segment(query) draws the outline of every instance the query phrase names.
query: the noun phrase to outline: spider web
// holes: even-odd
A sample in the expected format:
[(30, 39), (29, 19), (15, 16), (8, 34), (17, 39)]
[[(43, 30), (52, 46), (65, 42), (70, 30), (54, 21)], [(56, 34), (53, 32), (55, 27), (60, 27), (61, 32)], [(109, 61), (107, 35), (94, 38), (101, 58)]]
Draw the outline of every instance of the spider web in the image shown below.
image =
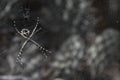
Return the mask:
[[(37, 33), (42, 30), (42, 26), (41, 26), (39, 17), (36, 18), (38, 19), (34, 19), (33, 17), (33, 20), (29, 19), (28, 19), (30, 15), (29, 16), (29, 11), (28, 10), (30, 9), (24, 9), (27, 10), (27, 14), (26, 12), (23, 16), (23, 19), (21, 18), (18, 19), (13, 21), (15, 31), (22, 37), (20, 38), (24, 38), (25, 40), (21, 47), (19, 51), (16, 59), (16, 63), (18, 63), (23, 69), (24, 67), (22, 60), (21, 62), (22, 56), (24, 53), (24, 51), (23, 50), (28, 43), (31, 42), (35, 45), (36, 45), (46, 58), (47, 58), (47, 53), (52, 53), (52, 52), (46, 49), (39, 44), (31, 38), (34, 37), (36, 34)], [(24, 27), (25, 28), (29, 30), (30, 30), (30, 35), (26, 36), (21, 33), (21, 31)], [(21, 27), (22, 25), (22, 29)], [(31, 28), (32, 27), (34, 28)]]

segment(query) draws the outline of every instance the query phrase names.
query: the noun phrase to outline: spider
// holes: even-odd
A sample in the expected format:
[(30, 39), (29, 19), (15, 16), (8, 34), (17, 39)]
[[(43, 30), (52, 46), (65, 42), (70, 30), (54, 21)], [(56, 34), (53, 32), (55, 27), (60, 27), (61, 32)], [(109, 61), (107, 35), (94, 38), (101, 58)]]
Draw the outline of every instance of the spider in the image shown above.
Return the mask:
[(25, 28), (24, 27), (21, 31), (21, 35), (26, 36), (26, 37), (29, 36), (30, 32), (30, 30)]
[[(27, 40), (24, 42), (23, 45), (22, 45), (18, 54), (17, 58), (16, 58), (16, 63), (19, 63), (20, 65), (23, 65), (23, 64), (21, 60), (22, 59), (23, 50), (27, 43), (30, 41), (31, 42), (37, 46), (43, 53), (46, 53), (47, 52), (47, 53), (53, 53), (51, 51), (45, 49), (45, 48), (43, 48), (41, 45), (38, 44), (38, 43), (31, 39), (34, 34), (41, 30), (41, 28), (37, 29), (39, 23), (39, 17), (37, 17), (37, 22), (32, 32), (30, 32), (30, 30), (29, 29), (24, 28), (20, 31), (17, 29), (17, 27), (16, 28), (15, 21), (14, 21), (14, 27), (18, 34), (20, 34), (21, 36)], [(48, 57), (45, 55), (46, 57)], [(30, 34), (31, 33), (31, 34)]]

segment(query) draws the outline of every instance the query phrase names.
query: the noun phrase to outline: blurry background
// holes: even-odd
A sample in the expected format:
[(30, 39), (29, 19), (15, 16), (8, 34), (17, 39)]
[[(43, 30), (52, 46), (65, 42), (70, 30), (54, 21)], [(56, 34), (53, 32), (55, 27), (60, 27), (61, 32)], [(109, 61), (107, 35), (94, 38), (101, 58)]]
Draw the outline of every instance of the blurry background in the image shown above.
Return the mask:
[[(120, 80), (120, 26), (119, 28), (120, 22), (120, 0), (0, 0), (0, 80)], [(32, 39), (44, 47), (52, 52), (52, 54), (44, 53), (40, 50), (32, 43), (29, 42), (23, 50), (23, 54), (22, 61), (24, 64), (24, 70), (19, 66), (16, 67), (16, 58), (19, 52), (20, 48), (25, 40), (23, 37), (19, 36), (13, 27), (14, 24), (13, 21), (16, 21), (16, 26), (21, 32), (21, 29), (26, 28), (32, 31), (37, 21), (37, 17), (40, 17), (40, 23), (38, 26), (42, 28), (42, 30), (35, 34)]]

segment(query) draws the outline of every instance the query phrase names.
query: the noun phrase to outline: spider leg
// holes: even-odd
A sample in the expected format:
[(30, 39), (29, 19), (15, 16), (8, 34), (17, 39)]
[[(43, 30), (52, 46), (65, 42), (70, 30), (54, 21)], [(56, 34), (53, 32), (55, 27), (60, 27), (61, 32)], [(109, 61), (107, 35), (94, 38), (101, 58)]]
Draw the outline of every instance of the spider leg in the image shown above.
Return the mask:
[(23, 44), (18, 54), (16, 61), (18, 63), (20, 63), (20, 65), (24, 65), (23, 64), (21, 61), (22, 56), (23, 52), (23, 49), (29, 40), (27, 39)]
[(39, 31), (43, 29), (41, 28), (38, 29), (38, 30), (37, 29), (35, 33), (39, 32)]
[(38, 47), (42, 52), (47, 59), (47, 55), (44, 53), (48, 53), (51, 54), (52, 52), (46, 49), (36, 42), (34, 40), (30, 39), (30, 41)]

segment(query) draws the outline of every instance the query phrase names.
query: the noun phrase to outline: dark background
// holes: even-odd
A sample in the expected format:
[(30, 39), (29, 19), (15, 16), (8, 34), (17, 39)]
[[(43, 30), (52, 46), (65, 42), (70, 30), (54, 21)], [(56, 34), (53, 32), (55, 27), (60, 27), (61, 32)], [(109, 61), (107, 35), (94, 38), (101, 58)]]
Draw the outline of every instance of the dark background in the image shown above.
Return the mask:
[[(0, 80), (120, 80), (120, 26), (120, 0), (0, 0)], [(36, 24), (37, 18), (38, 16), (40, 19), (40, 24), (38, 25), (41, 30), (31, 38), (38, 43), (47, 50), (52, 51), (52, 55), (48, 53), (38, 49), (33, 43), (29, 42), (23, 50), (22, 62), (24, 63), (24, 69), (20, 65), (16, 65), (16, 59), (20, 49), (25, 39), (17, 33), (14, 27), (15, 24), (19, 31), (25, 28), (32, 31)], [(16, 24), (13, 23), (15, 20)]]

